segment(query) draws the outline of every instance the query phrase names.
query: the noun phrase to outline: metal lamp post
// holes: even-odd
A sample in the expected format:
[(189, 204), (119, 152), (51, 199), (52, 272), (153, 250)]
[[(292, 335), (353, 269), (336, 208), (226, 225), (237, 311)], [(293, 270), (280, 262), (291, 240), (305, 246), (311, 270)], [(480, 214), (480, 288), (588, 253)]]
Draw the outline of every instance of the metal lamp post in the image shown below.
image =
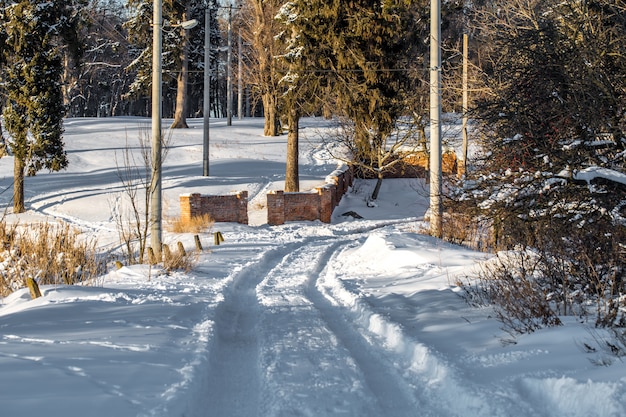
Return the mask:
[(211, 10), (208, 4), (205, 10), (205, 22), (204, 59), (204, 74), (203, 79), (204, 83), (203, 104), (203, 176), (209, 176), (209, 147), (210, 129), (209, 125), (210, 119), (210, 95), (211, 73), (210, 59), (211, 43), (211, 38), (210, 34), (211, 28), (210, 24), (211, 14)]
[[(161, 127), (162, 115), (161, 103), (162, 99), (162, 34), (163, 30), (162, 7), (162, 0), (153, 0), (153, 38), (152, 87), (151, 150), (152, 176), (150, 186), (150, 218), (151, 246), (157, 259), (161, 259), (162, 237), (162, 131)], [(181, 22), (179, 26), (187, 30), (193, 28), (198, 22), (194, 20)]]
[(151, 246), (158, 259), (161, 259), (162, 232), (162, 180), (161, 176), (162, 154), (161, 120), (162, 116), (161, 104), (162, 94), (162, 0), (154, 0), (153, 7), (153, 62), (152, 85), (152, 150), (151, 154), (152, 168), (152, 177), (150, 187), (151, 196), (150, 197)]
[(429, 164), (430, 176), (430, 232), (432, 236), (438, 237), (442, 237), (442, 170), (441, 166), (442, 158), (441, 129), (440, 119), (441, 117), (441, 104), (440, 100), (441, 92), (440, 82), (441, 78), (441, 54), (440, 41), (441, 37), (440, 20), (440, 0), (431, 0), (431, 16), (430, 61), (430, 160)]

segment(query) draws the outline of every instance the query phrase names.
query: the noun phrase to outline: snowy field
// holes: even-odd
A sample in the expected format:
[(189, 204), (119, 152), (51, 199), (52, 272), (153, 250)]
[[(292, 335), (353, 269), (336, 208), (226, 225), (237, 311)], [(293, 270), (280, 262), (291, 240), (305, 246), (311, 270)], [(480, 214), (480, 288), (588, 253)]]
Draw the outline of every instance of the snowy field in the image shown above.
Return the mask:
[[(202, 177), (202, 121), (191, 120), (191, 129), (174, 131), (163, 171), (164, 210), (167, 217), (178, 216), (178, 195), (193, 192), (217, 194), (248, 190), (251, 225), (218, 224), (201, 236), (205, 249), (192, 272), (167, 274), (141, 266), (124, 266), (82, 286), (43, 286), (43, 297), (32, 301), (26, 289), (0, 300), (0, 417), (61, 417), (157, 416), (162, 417), (290, 417), (294, 416), (415, 417), (534, 417), (626, 417), (626, 363), (599, 350), (588, 354), (582, 344), (596, 345), (604, 334), (571, 316), (562, 319), (567, 325), (520, 336), (505, 333), (488, 308), (470, 308), (454, 282), (472, 276), (488, 255), (460, 248), (418, 233), (426, 226), (422, 220), (428, 204), (422, 180), (385, 180), (377, 207), (366, 207), (365, 199), (373, 184), (359, 181), (334, 212), (332, 224), (305, 222), (273, 227), (266, 225), (265, 194), (284, 185), (286, 137), (262, 137), (262, 119), (245, 119), (227, 127), (224, 120), (211, 121), (211, 177)], [(137, 149), (137, 138), (149, 131), (148, 119), (114, 118), (106, 119), (67, 119), (65, 138), (70, 164), (62, 173), (42, 173), (26, 181), (27, 214), (7, 217), (6, 221), (66, 221), (97, 240), (101, 248), (113, 253), (120, 248), (112, 209), (123, 196), (116, 163), (121, 163), (123, 148)], [(304, 119), (300, 160), (302, 190), (320, 185), (337, 164), (316, 138), (324, 120)], [(12, 182), (13, 158), (0, 158), (0, 186), (6, 190)], [(165, 243), (182, 241), (189, 251), (194, 248), (193, 235), (164, 233)], [(226, 242), (214, 247), (211, 231), (221, 231)], [(341, 216), (352, 209), (364, 219)], [(0, 196), (6, 206), (11, 195), (10, 189)]]

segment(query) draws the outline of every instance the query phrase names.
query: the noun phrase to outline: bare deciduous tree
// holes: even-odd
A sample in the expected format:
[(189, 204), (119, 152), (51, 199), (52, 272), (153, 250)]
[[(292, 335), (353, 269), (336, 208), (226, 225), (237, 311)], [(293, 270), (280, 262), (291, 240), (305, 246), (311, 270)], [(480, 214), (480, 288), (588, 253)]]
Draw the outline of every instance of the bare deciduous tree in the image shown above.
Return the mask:
[[(151, 204), (151, 195), (152, 183), (151, 132), (146, 128), (140, 128), (137, 145), (138, 155), (128, 143), (123, 151), (119, 161), (116, 159), (117, 174), (122, 186), (122, 193), (111, 202), (112, 215), (115, 221), (120, 239), (123, 245), (128, 261), (132, 263), (144, 263), (147, 253), (147, 240), (151, 225), (149, 212)], [(170, 148), (171, 134), (164, 137), (162, 161), (164, 161)]]
[(262, 99), (265, 120), (264, 131), (264, 136), (276, 136), (281, 133), (279, 104), (280, 92), (279, 82), (280, 78), (278, 67), (281, 63), (276, 59), (281, 52), (277, 37), (282, 30), (281, 25), (275, 18), (284, 1), (280, 0), (244, 0), (242, 7), (242, 36), (251, 51), (246, 60), (248, 68), (246, 78), (247, 84), (252, 87), (252, 92)]

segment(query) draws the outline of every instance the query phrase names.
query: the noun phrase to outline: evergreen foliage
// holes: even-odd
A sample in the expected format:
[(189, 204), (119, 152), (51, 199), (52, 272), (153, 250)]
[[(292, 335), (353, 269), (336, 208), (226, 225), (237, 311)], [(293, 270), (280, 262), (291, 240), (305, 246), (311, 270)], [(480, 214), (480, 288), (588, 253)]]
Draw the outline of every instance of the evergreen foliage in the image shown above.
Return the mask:
[(67, 160), (63, 147), (62, 135), (63, 131), (62, 123), (65, 111), (61, 86), (61, 78), (64, 70), (61, 52), (61, 45), (64, 40), (72, 39), (71, 33), (75, 24), (73, 3), (62, 1), (53, 1), (35, 4), (24, 0), (4, 7), (1, 18), (3, 31), (6, 37), (2, 50), (6, 64), (6, 82), (7, 98), (3, 112), (6, 128), (10, 137), (8, 144), (14, 156), (15, 166), (14, 191), (14, 211), (21, 212), (24, 208), (23, 180), (24, 174), (32, 175), (44, 168), (56, 171), (66, 168)]
[[(602, 0), (585, 2), (565, 1), (490, 1), (472, 21), (479, 22), (476, 41), (483, 46), (485, 81), (489, 93), (476, 102), (475, 116), (479, 120), (485, 153), (467, 182), (463, 195), (464, 201), (473, 200), (480, 213), (493, 222), (498, 248), (530, 247), (538, 250), (542, 258), (542, 273), (552, 285), (550, 292), (565, 302), (574, 291), (586, 291), (606, 300), (624, 292), (624, 257), (626, 186), (610, 178), (624, 174), (626, 89), (626, 2)], [(615, 308), (602, 314), (598, 321), (608, 324), (612, 323), (619, 308), (615, 303)], [(588, 181), (584, 173), (598, 168), (609, 174)]]
[(301, 0), (288, 3), (289, 7), (284, 10), (285, 19), (297, 34), (288, 46), (288, 58), (306, 57), (300, 74), (314, 73), (319, 80), (320, 86), (330, 93), (323, 98), (334, 103), (334, 113), (349, 118), (355, 125), (358, 152), (368, 156), (371, 148), (391, 134), (399, 117), (412, 113), (424, 70), (423, 57), (427, 47), (428, 36), (427, 1), (413, 2), (401, 0), (387, 0), (383, 2), (371, 0), (355, 0), (349, 1), (323, 0), (308, 1)]
[[(354, 164), (376, 174), (380, 183), (389, 161), (399, 159), (392, 156), (394, 146), (389, 147), (387, 142), (392, 133), (398, 130), (398, 120), (404, 116), (422, 118), (425, 101), (422, 96), (427, 93), (427, 85), (421, 82), (425, 69), (423, 57), (427, 48), (428, 32), (426, 1), (415, 2), (400, 0), (387, 0), (383, 2), (368, 0), (337, 1), (332, 0), (296, 1), (286, 3), (281, 9), (278, 18), (286, 28), (280, 36), (286, 52), (279, 57), (286, 63), (281, 81), (286, 114), (290, 116), (289, 127), (299, 116), (293, 112), (310, 112), (322, 106), (325, 115), (334, 115), (348, 119), (352, 125), (352, 136), (348, 142), (354, 156)], [(376, 190), (372, 198), (377, 196)]]

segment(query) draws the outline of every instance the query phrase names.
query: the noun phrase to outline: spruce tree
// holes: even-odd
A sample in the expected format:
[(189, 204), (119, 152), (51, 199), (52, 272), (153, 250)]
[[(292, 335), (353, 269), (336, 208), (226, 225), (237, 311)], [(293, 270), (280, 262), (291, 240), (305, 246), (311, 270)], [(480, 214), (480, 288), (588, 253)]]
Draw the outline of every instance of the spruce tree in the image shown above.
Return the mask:
[[(422, 109), (413, 106), (419, 102), (421, 73), (424, 69), (423, 57), (427, 49), (427, 1), (389, 0), (382, 1), (372, 0), (295, 0), (285, 4), (281, 16), (287, 27), (287, 50), (283, 58), (290, 62), (288, 81), (296, 80), (298, 84), (289, 86), (290, 91), (300, 91), (303, 85), (309, 90), (309, 97), (323, 98), (325, 107), (332, 102), (334, 115), (348, 117), (353, 126), (354, 136), (352, 144), (355, 160), (374, 173), (382, 180), (384, 159), (388, 160), (390, 155), (386, 147), (387, 140), (395, 129), (399, 118), (414, 113), (421, 114)], [(310, 93), (311, 85), (315, 91)]]
[(35, 3), (25, 0), (11, 3), (4, 9), (2, 16), (2, 27), (7, 39), (2, 49), (6, 62), (6, 81), (7, 99), (3, 111), (6, 129), (10, 137), (8, 144), (14, 157), (14, 213), (24, 212), (24, 175), (34, 175), (43, 168), (55, 171), (65, 168), (68, 162), (63, 147), (63, 118), (65, 113), (61, 85), (63, 65), (60, 47), (62, 38), (70, 29), (72, 22), (72, 3), (58, 0), (42, 3)]

